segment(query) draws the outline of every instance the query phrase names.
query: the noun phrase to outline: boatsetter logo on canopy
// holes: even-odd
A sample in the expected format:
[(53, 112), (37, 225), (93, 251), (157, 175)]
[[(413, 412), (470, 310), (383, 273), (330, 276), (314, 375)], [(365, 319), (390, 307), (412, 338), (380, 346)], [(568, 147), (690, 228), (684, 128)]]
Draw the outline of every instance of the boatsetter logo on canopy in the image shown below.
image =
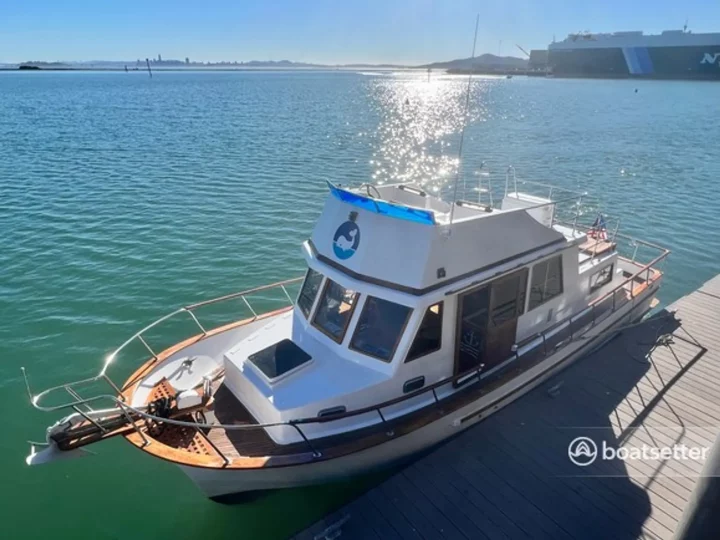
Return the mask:
[(346, 221), (337, 228), (333, 240), (333, 249), (335, 254), (339, 259), (344, 260), (349, 259), (355, 253), (358, 248), (360, 240), (360, 231), (358, 225), (352, 221)]

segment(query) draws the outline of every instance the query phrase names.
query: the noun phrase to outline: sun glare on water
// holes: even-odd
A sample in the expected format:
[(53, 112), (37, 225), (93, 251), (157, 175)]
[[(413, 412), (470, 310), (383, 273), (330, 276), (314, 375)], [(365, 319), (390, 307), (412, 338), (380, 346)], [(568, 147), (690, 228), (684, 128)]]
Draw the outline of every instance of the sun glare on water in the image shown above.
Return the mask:
[[(433, 193), (439, 192), (454, 181), (459, 164), (458, 153), (459, 136), (464, 122), (468, 85), (468, 79), (464, 77), (441, 75), (413, 75), (400, 74), (393, 77), (376, 78), (370, 81), (372, 106), (380, 119), (375, 138), (371, 162), (373, 181), (378, 184), (405, 182), (413, 182)], [(467, 123), (482, 121), (487, 113), (487, 91), (496, 80), (476, 78), (471, 81), (470, 96)]]

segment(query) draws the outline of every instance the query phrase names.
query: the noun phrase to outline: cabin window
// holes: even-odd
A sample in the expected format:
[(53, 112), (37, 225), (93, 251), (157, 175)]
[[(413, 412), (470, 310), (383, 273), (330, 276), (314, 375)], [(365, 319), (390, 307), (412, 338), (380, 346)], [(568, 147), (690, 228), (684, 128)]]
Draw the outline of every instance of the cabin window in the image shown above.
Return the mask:
[(562, 255), (559, 255), (535, 265), (532, 270), (530, 297), (528, 310), (531, 310), (560, 295), (563, 291), (562, 268)]
[(613, 273), (613, 266), (612, 264), (603, 268), (594, 274), (590, 278), (590, 292), (594, 292), (611, 281)]
[(356, 292), (345, 288), (331, 280), (327, 278), (326, 283), (313, 320), (313, 325), (338, 343), (342, 342), (356, 304), (358, 295)]
[(443, 302), (440, 302), (427, 308), (413, 342), (406, 358), (405, 362), (409, 362), (416, 359), (436, 351), (441, 348), (443, 314)]
[(351, 342), (350, 348), (387, 362), (391, 360), (412, 310), (408, 307), (375, 297), (368, 297), (366, 301)]
[(322, 274), (312, 269), (308, 269), (303, 285), (298, 297), (297, 303), (302, 313), (308, 318), (321, 284), (323, 278)]
[(495, 280), (492, 285), (490, 312), (490, 324), (494, 327), (498, 327), (519, 317), (524, 311), (528, 274), (528, 269), (523, 269), (499, 279)]

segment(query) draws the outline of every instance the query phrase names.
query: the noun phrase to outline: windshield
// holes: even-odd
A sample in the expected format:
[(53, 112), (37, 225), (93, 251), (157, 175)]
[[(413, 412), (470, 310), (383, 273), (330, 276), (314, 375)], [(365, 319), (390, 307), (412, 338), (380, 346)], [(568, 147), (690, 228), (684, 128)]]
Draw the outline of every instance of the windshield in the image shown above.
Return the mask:
[(305, 315), (306, 319), (309, 315), (318, 292), (323, 278), (322, 274), (312, 269), (308, 269), (303, 286), (298, 297), (297, 303), (301, 311)]
[(345, 288), (331, 280), (327, 279), (322, 296), (319, 301), (315, 316), (313, 322), (315, 326), (338, 343), (342, 342), (358, 296), (356, 292)]
[(408, 319), (411, 309), (405, 306), (374, 297), (368, 297), (359, 320), (350, 345), (351, 348), (387, 362), (391, 360)]

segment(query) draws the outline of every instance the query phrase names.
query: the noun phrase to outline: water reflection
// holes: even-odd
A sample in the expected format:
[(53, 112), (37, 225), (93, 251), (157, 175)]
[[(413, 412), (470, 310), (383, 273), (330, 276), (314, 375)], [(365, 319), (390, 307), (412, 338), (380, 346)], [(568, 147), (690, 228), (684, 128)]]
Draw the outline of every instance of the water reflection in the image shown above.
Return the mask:
[[(468, 86), (468, 78), (455, 76), (434, 76), (428, 81), (427, 76), (402, 74), (391, 77), (374, 78), (368, 81), (372, 110), (378, 115), (379, 125), (374, 137), (371, 162), (372, 178), (375, 183), (415, 182), (430, 192), (439, 192), (454, 182), (459, 163), (458, 156), (459, 136), (463, 125)], [(488, 93), (490, 88), (499, 82), (496, 78), (475, 78), (470, 85), (468, 123), (483, 121), (487, 118)]]

